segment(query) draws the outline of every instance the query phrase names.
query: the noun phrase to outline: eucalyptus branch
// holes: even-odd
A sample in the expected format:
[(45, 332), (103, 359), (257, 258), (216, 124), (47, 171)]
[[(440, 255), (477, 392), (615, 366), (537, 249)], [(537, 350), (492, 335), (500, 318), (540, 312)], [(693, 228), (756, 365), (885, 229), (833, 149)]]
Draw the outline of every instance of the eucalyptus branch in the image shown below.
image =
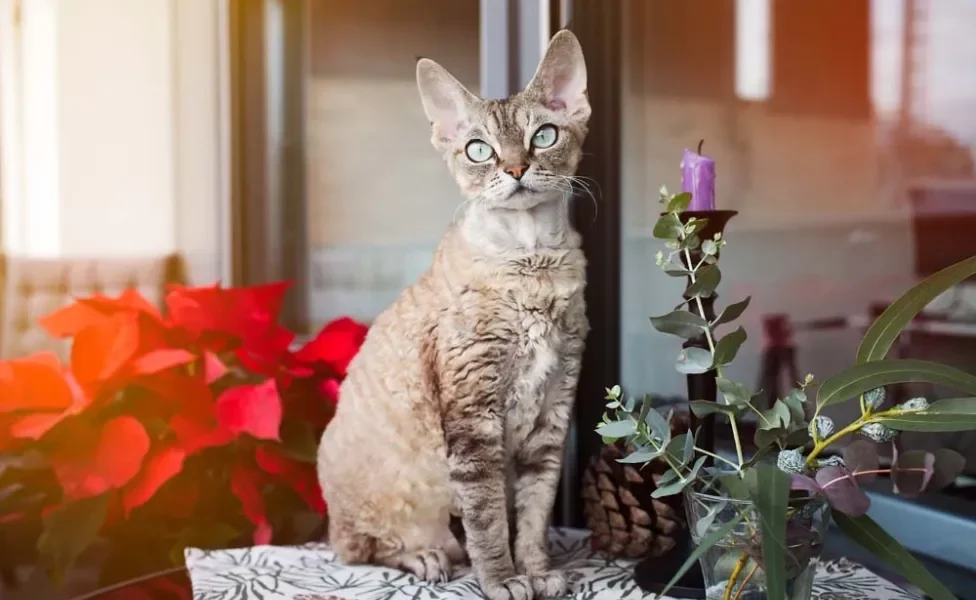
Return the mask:
[(738, 465), (734, 462), (724, 457), (712, 452), (708, 451), (695, 445), (694, 450), (704, 455), (708, 456), (724, 463), (738, 470), (742, 467)]
[[(597, 430), (607, 441), (626, 439), (638, 448), (620, 462), (646, 463), (657, 459), (668, 468), (653, 497), (680, 493), (688, 484), (699, 483), (702, 490), (744, 502), (732, 505), (738, 519), (725, 525), (728, 534), (738, 521), (748, 523), (753, 533), (742, 548), (732, 539), (732, 550), (742, 553), (725, 589), (725, 600), (739, 600), (758, 569), (765, 571), (762, 586), (782, 592), (785, 580), (784, 557), (796, 562), (801, 558), (780, 534), (759, 541), (757, 527), (745, 513), (758, 509), (764, 529), (789, 525), (807, 528), (797, 517), (810, 517), (795, 505), (791, 490), (808, 492), (809, 498), (819, 495), (833, 507), (832, 513), (848, 536), (881, 547), (912, 569), (917, 580), (929, 581), (925, 590), (931, 597), (950, 597), (933, 579), (901, 558), (908, 553), (864, 516), (871, 501), (858, 486), (858, 477), (889, 472), (900, 488), (912, 488), (912, 493), (946, 485), (962, 471), (966, 461), (952, 450), (942, 449), (935, 453), (915, 450), (896, 456), (890, 469), (880, 469), (874, 444), (890, 442), (902, 431), (958, 431), (976, 429), (976, 398), (966, 397), (940, 401), (930, 406), (925, 398), (914, 398), (882, 412), (886, 386), (914, 380), (951, 386), (976, 397), (976, 378), (956, 369), (923, 361), (887, 360), (886, 356), (903, 328), (938, 295), (976, 274), (976, 255), (932, 275), (895, 301), (868, 329), (857, 351), (857, 363), (826, 380), (817, 392), (814, 410), (808, 410), (808, 389), (815, 379), (810, 375), (765, 410), (758, 409), (749, 386), (723, 378), (724, 367), (732, 363), (747, 334), (742, 327), (719, 337), (718, 328), (739, 318), (749, 305), (749, 298), (728, 305), (711, 320), (706, 316), (705, 303), (721, 280), (718, 255), (725, 242), (718, 233), (711, 239), (699, 240), (705, 221), (682, 217), (691, 200), (690, 193), (670, 194), (662, 187), (660, 200), (667, 206), (654, 228), (654, 236), (666, 241), (667, 249), (656, 254), (656, 261), (670, 277), (687, 277), (686, 297), (669, 313), (651, 318), (651, 325), (662, 333), (704, 342), (682, 350), (675, 368), (685, 374), (714, 373), (723, 401), (714, 403), (691, 398), (689, 408), (699, 417), (720, 413), (728, 416), (736, 448), (736, 462), (697, 445), (691, 432), (672, 439), (670, 423), (646, 401), (638, 418), (611, 410)], [(757, 451), (746, 461), (737, 421), (750, 411), (758, 416)], [(825, 407), (857, 399), (861, 416), (843, 427), (821, 413)], [(867, 438), (845, 446), (843, 456), (822, 457), (824, 450), (854, 432)], [(619, 409), (619, 386), (608, 392), (608, 409)], [(716, 518), (718, 511), (692, 494), (688, 497)], [(702, 467), (707, 457), (736, 472)], [(778, 558), (776, 563), (761, 560), (748, 569), (748, 559), (758, 555)], [(706, 543), (730, 542), (716, 528)], [(774, 468), (759, 462), (769, 452), (776, 452)], [(625, 403), (628, 413), (633, 413), (632, 401)]]

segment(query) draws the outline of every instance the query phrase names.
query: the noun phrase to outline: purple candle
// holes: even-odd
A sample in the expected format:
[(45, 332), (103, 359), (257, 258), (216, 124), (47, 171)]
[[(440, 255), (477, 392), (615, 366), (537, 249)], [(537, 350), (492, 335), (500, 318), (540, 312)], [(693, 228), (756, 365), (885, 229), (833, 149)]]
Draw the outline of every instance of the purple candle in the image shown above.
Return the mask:
[(682, 192), (688, 192), (692, 194), (692, 198), (687, 210), (692, 211), (715, 210), (715, 161), (710, 157), (705, 156), (686, 148), (683, 153), (681, 162), (682, 176), (681, 184)]

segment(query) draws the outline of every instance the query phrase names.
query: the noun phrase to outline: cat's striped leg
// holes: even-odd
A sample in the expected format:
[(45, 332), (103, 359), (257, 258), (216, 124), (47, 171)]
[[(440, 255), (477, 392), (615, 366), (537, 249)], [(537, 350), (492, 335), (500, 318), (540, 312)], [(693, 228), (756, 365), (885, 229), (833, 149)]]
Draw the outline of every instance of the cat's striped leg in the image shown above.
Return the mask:
[(439, 548), (416, 551), (403, 552), (383, 557), (378, 556), (375, 561), (379, 565), (397, 569), (410, 573), (426, 581), (443, 583), (449, 581), (451, 574), (451, 563), (446, 553)]
[(533, 594), (528, 577), (516, 574), (511, 554), (506, 497), (505, 460), (502, 407), (502, 394), (511, 376), (501, 363), (499, 348), (485, 342), (472, 341), (464, 343), (457, 342), (449, 349), (441, 385), (444, 433), (448, 456), (449, 475), (459, 500), (466, 539), (466, 548), (475, 574), (486, 596), (492, 600), (532, 600)]
[(579, 371), (579, 359), (572, 359), (565, 363), (562, 371), (555, 374), (546, 397), (546, 406), (535, 427), (516, 458), (515, 506), (516, 512), (515, 564), (518, 572), (528, 575), (535, 593), (547, 597), (563, 595), (567, 590), (566, 578), (561, 572), (551, 570), (547, 544), (547, 534), (558, 485)]

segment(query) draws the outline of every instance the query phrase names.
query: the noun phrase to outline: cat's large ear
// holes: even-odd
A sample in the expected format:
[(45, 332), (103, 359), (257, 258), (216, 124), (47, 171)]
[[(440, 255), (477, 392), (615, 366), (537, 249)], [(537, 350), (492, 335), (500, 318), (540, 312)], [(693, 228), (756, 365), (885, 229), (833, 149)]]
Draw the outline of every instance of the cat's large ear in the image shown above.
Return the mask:
[(453, 142), (469, 115), (469, 108), (477, 101), (477, 97), (467, 90), (461, 83), (439, 64), (429, 59), (423, 58), (417, 62), (417, 82), (425, 113), (433, 128), (432, 142), (436, 145)]
[(570, 120), (586, 120), (590, 115), (590, 107), (587, 96), (587, 77), (585, 61), (581, 47), (575, 35), (567, 30), (561, 30), (550, 40), (546, 52), (526, 90), (534, 96), (541, 98), (542, 103), (552, 110), (565, 111)]

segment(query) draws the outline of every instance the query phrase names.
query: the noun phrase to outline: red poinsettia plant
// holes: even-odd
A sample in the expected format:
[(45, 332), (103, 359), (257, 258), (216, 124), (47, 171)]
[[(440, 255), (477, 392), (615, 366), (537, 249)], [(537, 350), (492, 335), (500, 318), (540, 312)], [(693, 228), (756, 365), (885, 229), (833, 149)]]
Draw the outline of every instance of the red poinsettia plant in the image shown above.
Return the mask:
[(278, 323), (287, 282), (240, 288), (174, 286), (167, 291), (164, 313), (132, 289), (115, 298), (98, 295), (82, 299), (42, 319), (41, 325), (53, 336), (72, 339), (69, 365), (61, 364), (51, 353), (0, 361), (0, 456), (5, 467), (0, 473), (0, 541), (21, 523), (37, 524), (37, 548), (41, 562), (54, 574), (62, 573), (91, 545), (102, 541), (109, 552), (103, 563), (103, 581), (111, 582), (182, 561), (183, 548), (301, 541), (326, 511), (314, 469), (317, 440), (332, 416), (341, 379), (367, 333), (365, 326), (347, 317), (331, 322), (311, 341), (296, 348), (295, 334)]

